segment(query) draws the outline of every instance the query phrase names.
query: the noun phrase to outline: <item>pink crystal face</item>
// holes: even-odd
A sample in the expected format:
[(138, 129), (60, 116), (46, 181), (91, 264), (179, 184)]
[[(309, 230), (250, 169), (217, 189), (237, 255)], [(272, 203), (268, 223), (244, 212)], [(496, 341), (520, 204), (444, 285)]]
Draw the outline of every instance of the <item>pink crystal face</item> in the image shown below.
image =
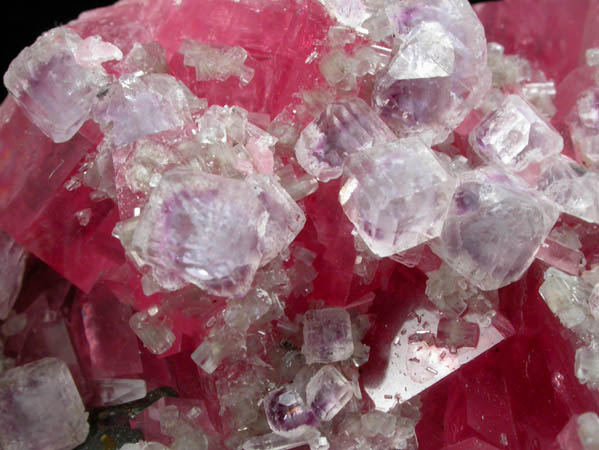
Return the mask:
[(125, 450), (494, 450), (585, 450), (597, 447), (599, 400), (599, 162), (599, 40), (596, 36), (599, 8), (596, 1), (508, 0), (472, 6), (463, 0), (123, 0), (111, 6), (83, 13), (77, 20), (49, 31), (18, 55), (3, 78), (10, 95), (0, 107), (0, 448), (8, 450), (64, 450), (103, 447)]

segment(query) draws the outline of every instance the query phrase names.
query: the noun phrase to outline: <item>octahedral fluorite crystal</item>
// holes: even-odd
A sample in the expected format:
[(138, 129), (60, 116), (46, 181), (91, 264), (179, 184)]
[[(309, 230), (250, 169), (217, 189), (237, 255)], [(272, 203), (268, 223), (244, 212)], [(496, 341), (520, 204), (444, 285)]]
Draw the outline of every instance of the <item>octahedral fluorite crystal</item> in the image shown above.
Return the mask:
[(282, 450), (286, 449), (335, 450), (592, 450), (599, 445), (599, 105), (599, 3), (593, 0), (507, 0), (470, 5), (463, 0), (123, 0), (46, 32), (14, 58), (3, 80), (10, 94), (0, 107), (0, 448), (4, 450)]

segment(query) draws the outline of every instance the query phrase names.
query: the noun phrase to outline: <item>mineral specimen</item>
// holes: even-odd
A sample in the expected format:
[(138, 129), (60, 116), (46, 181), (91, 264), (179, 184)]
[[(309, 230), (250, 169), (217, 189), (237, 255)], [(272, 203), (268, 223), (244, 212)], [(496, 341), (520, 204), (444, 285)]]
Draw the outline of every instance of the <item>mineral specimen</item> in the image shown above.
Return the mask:
[(5, 450), (280, 450), (289, 449), (332, 450), (587, 450), (597, 447), (599, 419), (599, 88), (598, 1), (504, 0), (471, 6), (464, 0), (121, 0), (47, 32), (16, 56), (3, 79), (10, 95), (0, 106), (0, 244), (2, 267), (0, 306), (0, 449)]

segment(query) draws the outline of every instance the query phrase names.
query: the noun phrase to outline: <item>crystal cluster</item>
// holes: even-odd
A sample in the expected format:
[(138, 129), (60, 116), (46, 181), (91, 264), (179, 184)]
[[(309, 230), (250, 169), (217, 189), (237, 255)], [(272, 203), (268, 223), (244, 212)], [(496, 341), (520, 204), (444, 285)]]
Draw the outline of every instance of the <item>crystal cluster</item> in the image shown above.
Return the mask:
[(599, 446), (599, 74), (599, 3), (585, 0), (566, 5), (554, 0), (507, 0), (471, 5), (462, 0), (122, 0), (46, 32), (14, 58), (3, 80), (10, 94), (0, 107), (0, 287), (0, 448), (8, 450), (60, 450), (106, 448), (117, 450), (412, 450), (533, 449), (590, 450)]

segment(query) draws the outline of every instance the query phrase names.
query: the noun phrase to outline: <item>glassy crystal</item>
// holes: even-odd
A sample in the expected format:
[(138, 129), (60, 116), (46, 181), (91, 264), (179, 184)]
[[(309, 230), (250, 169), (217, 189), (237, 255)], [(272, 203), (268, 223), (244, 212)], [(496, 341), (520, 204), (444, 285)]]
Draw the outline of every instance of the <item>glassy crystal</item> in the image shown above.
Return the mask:
[(72, 377), (66, 364), (56, 358), (47, 358), (6, 371), (0, 379), (0, 447), (5, 450), (53, 450), (74, 448), (86, 440), (89, 428), (87, 421), (87, 414)]
[(471, 283), (483, 290), (493, 290), (507, 285), (520, 278), (533, 261), (535, 255), (558, 218), (557, 208), (514, 179), (493, 168), (481, 168), (463, 175), (453, 196), (439, 241), (434, 244), (432, 248), (444, 261)]
[(140, 441), (136, 443), (126, 444), (118, 450), (169, 450), (167, 447), (157, 442), (148, 442)]
[(575, 366), (575, 373), (580, 383), (587, 384), (595, 389), (599, 388), (599, 349), (597, 343), (594, 343), (587, 346), (576, 349)]
[(328, 365), (323, 367), (311, 378), (306, 387), (306, 402), (319, 420), (328, 421), (332, 419), (342, 410), (352, 397), (354, 392), (350, 382), (333, 366)]
[(588, 412), (578, 416), (577, 421), (579, 438), (583, 446), (584, 450), (593, 450), (599, 447), (599, 418), (595, 412)]
[(134, 379), (102, 379), (100, 380), (95, 380), (96, 387), (101, 405), (105, 406), (116, 405), (144, 398), (147, 393), (146, 383), (144, 380)]
[[(110, 78), (101, 66), (82, 64), (81, 58), (86, 42), (74, 31), (65, 27), (59, 27), (42, 34), (33, 45), (24, 49), (11, 64), (4, 77), (4, 84), (31, 119), (47, 136), (57, 143), (66, 142), (74, 136), (88, 118), (90, 113), (96, 102), (97, 96), (110, 83)], [(118, 57), (119, 49), (109, 43), (101, 43), (112, 51), (114, 57)], [(87, 58), (93, 58), (98, 54), (88, 52)]]
[(133, 314), (129, 322), (132, 330), (150, 351), (155, 354), (160, 354), (164, 353), (171, 348), (176, 338), (174, 334), (164, 321), (160, 314), (160, 310), (156, 305), (147, 310)]
[(373, 98), (375, 109), (397, 134), (404, 136), (419, 136), (430, 144), (443, 142), (447, 136), (483, 98), (491, 83), (491, 76), (486, 64), (486, 42), (483, 28), (468, 3), (463, 0), (442, 0), (423, 3), (417, 0), (389, 3), (385, 11), (387, 21), (399, 46), (398, 50), (385, 70), (377, 76)]
[(251, 188), (245, 182), (207, 174), (195, 169), (176, 169), (166, 173), (153, 191), (134, 234), (132, 245), (140, 256), (143, 263), (151, 267), (154, 278), (164, 289), (174, 290), (190, 283), (215, 294), (226, 295), (242, 294), (248, 291), (255, 273), (261, 262), (260, 234), (268, 222), (269, 215)]
[(454, 351), (459, 348), (466, 347), (476, 347), (479, 339), (479, 325), (462, 319), (452, 319), (443, 317), (439, 321), (435, 340), (438, 345)]
[(117, 147), (127, 145), (140, 138), (148, 135), (170, 130), (181, 128), (192, 123), (193, 115), (202, 111), (206, 107), (206, 102), (199, 99), (192, 94), (187, 87), (171, 75), (158, 73), (139, 76), (129, 75), (122, 76), (117, 83), (112, 84), (103, 94), (94, 109), (92, 117), (100, 126), (104, 132), (106, 141)]
[(264, 406), (267, 420), (269, 425), (273, 432), (288, 438), (299, 438), (317, 424), (317, 420), (313, 412), (310, 407), (306, 405), (301, 395), (291, 387), (282, 387), (268, 394), (264, 401)]
[(247, 51), (241, 47), (224, 47), (220, 48), (211, 46), (207, 44), (187, 39), (182, 42), (179, 52), (184, 56), (184, 64), (195, 69), (197, 81), (205, 81), (212, 80), (225, 81), (231, 76), (235, 76), (239, 78), (241, 86), (249, 84), (254, 76), (254, 69), (244, 65), (248, 55)]
[(418, 139), (411, 138), (372, 148), (367, 152), (352, 155), (346, 163), (344, 182), (339, 194), (339, 200), (347, 216), (354, 225), (359, 235), (374, 254), (384, 257), (402, 252), (439, 236), (456, 181), (447, 173), (430, 148)]
[(599, 89), (591, 88), (580, 93), (576, 102), (566, 120), (568, 125), (574, 146), (588, 165), (596, 167), (599, 162), (599, 130), (596, 123), (599, 119)]
[(531, 163), (537, 163), (551, 156), (559, 154), (563, 147), (563, 138), (518, 95), (509, 95), (498, 108), (486, 116), (470, 134), (469, 140), (472, 147), (480, 157), (489, 162), (500, 164), (515, 172), (524, 171)]
[(362, 100), (357, 97), (352, 99), (336, 102), (329, 105), (319, 118), (310, 123), (302, 132), (295, 146), (295, 154), (300, 165), (309, 173), (321, 181), (329, 181), (340, 177), (343, 171), (343, 163), (350, 154), (365, 151), (376, 145), (384, 144), (395, 139), (394, 135), (388, 127), (370, 107)]
[(546, 161), (542, 165), (540, 174), (537, 180), (537, 188), (558, 205), (563, 212), (592, 223), (599, 223), (599, 174), (588, 170), (578, 164), (573, 160), (563, 155), (559, 155)]
[(303, 339), (302, 352), (306, 358), (307, 364), (321, 363), (325, 364), (344, 360), (350, 358), (354, 350), (350, 317), (348, 312), (342, 308), (324, 308), (326, 309), (311, 310), (306, 312), (304, 316)]

